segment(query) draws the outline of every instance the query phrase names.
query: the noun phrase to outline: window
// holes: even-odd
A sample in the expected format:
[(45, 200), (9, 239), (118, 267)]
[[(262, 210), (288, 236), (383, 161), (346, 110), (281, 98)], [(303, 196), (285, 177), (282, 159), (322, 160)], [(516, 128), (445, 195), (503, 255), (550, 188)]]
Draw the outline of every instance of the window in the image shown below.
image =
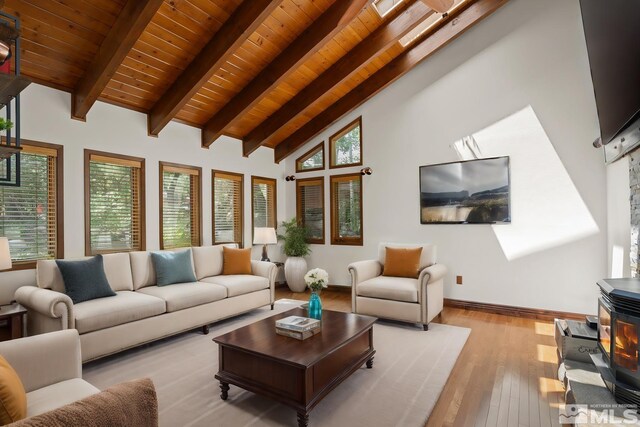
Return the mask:
[(241, 248), (243, 245), (243, 175), (229, 172), (216, 171), (212, 171), (212, 205), (213, 227), (213, 243), (237, 243)]
[(336, 175), (330, 177), (331, 215), (331, 240), (332, 244), (350, 245), (363, 245), (362, 216), (362, 182), (360, 174), (348, 174), (346, 175)]
[(35, 261), (39, 259), (63, 258), (63, 248), (62, 175), (62, 146), (22, 140), (22, 150), (19, 156), (21, 172), (21, 187), (0, 186), (0, 235), (8, 238), (13, 265), (13, 269), (35, 268)]
[(145, 250), (145, 159), (89, 150), (85, 150), (85, 255), (114, 252)]
[(276, 188), (276, 180), (274, 179), (252, 176), (252, 228), (252, 234), (255, 227), (270, 227), (277, 228), (276, 199), (277, 201)]
[(160, 162), (160, 243), (161, 249), (165, 249), (194, 246), (199, 246), (201, 242), (201, 168), (164, 162)]
[(308, 243), (324, 244), (324, 177), (302, 179), (296, 180), (296, 211), (298, 220), (307, 228), (307, 239)]
[(320, 170), (324, 170), (324, 142), (322, 142), (311, 149), (296, 160), (296, 173), (302, 172)]
[(357, 166), (362, 164), (362, 145), (361, 116), (330, 137), (330, 168), (334, 168), (352, 166)]
[(405, 1), (403, 0), (375, 0), (373, 3), (374, 8), (380, 17), (384, 17), (393, 11), (397, 7)]

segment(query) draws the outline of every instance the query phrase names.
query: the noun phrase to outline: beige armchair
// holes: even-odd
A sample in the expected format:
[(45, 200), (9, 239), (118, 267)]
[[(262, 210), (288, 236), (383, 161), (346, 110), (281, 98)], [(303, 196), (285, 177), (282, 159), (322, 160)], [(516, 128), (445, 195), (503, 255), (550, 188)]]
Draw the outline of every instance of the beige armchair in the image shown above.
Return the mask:
[[(422, 324), (425, 332), (431, 319), (441, 314), (443, 307), (443, 281), (448, 269), (443, 264), (436, 264), (436, 253), (435, 246), (430, 244), (404, 244), (380, 243), (377, 260), (369, 260), (352, 263), (348, 267), (352, 280), (352, 309), (354, 313), (370, 315), (382, 318)], [(420, 270), (418, 279), (382, 276), (385, 258), (385, 251), (387, 246), (394, 247), (423, 247), (420, 263)]]

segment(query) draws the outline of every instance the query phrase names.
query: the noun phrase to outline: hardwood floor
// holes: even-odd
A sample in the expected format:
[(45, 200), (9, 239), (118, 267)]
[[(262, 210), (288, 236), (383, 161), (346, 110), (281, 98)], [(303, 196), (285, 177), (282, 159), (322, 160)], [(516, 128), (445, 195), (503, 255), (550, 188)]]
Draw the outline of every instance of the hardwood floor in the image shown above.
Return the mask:
[[(563, 386), (557, 379), (557, 359), (552, 322), (445, 307), (440, 323), (470, 328), (472, 332), (427, 423), (426, 427), (455, 426), (502, 426), (515, 427), (558, 426), (558, 407), (563, 401)], [(334, 310), (351, 311), (351, 293), (327, 290), (322, 293), (323, 308)], [(309, 295), (293, 293), (286, 289), (276, 289), (276, 298), (307, 300)]]

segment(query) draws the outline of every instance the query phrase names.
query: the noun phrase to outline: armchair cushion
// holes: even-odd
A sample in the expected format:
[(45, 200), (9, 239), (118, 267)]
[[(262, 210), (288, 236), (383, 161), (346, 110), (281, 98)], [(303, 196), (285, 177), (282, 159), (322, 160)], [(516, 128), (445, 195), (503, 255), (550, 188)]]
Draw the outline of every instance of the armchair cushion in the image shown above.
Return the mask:
[(364, 281), (357, 285), (356, 293), (359, 296), (383, 299), (414, 303), (418, 302), (418, 279), (395, 277), (380, 276)]
[(79, 378), (62, 381), (30, 392), (27, 396), (27, 415), (30, 417), (44, 413), (55, 409), (61, 406), (66, 405), (94, 394), (99, 393), (99, 389)]
[(420, 259), (423, 248), (421, 247), (409, 248), (402, 248), (386, 247), (384, 268), (383, 273), (384, 276), (396, 277), (417, 278), (419, 273)]
[(423, 244), (419, 243), (415, 244), (393, 243), (380, 243), (378, 247), (378, 260), (383, 266), (385, 262), (386, 250), (387, 247), (400, 248), (411, 248), (422, 247), (422, 250), (420, 258), (420, 264), (419, 269), (422, 269), (436, 263), (436, 249), (435, 245), (431, 244)]
[(25, 418), (27, 414), (27, 398), (25, 389), (17, 373), (7, 361), (4, 357), (0, 356), (0, 422), (3, 425)]

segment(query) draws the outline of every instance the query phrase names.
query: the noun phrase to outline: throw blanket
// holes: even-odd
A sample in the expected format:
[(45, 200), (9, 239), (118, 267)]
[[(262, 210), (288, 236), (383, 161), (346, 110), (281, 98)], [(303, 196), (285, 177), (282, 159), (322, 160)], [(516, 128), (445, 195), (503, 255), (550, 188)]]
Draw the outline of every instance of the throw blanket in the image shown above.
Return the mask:
[(45, 413), (10, 424), (11, 427), (158, 427), (158, 409), (157, 398), (154, 386), (150, 379), (146, 378), (116, 385), (94, 395)]

